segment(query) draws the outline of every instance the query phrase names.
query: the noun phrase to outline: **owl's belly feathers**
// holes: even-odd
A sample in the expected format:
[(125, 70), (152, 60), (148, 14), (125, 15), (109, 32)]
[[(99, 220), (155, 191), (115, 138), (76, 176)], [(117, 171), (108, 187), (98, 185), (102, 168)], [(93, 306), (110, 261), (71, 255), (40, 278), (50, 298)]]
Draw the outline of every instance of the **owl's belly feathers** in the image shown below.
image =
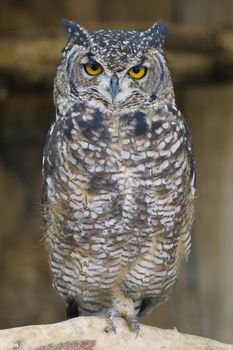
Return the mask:
[[(60, 145), (63, 155), (52, 179), (48, 180), (50, 200), (50, 220), (52, 224), (50, 230), (50, 241), (53, 247), (50, 253), (51, 266), (54, 276), (54, 283), (61, 294), (77, 295), (86, 302), (90, 296), (87, 290), (106, 292), (118, 284), (134, 300), (143, 296), (158, 296), (158, 301), (163, 293), (169, 290), (175, 281), (179, 262), (178, 252), (185, 255), (190, 247), (189, 229), (192, 221), (190, 182), (188, 158), (184, 146), (184, 137), (179, 125), (157, 118), (145, 120), (145, 115), (141, 114), (126, 120), (122, 118), (108, 124), (102, 131), (102, 138), (95, 132), (83, 130), (82, 125), (73, 119), (73, 133), (64, 137)], [(139, 123), (140, 117), (142, 122), (141, 130)]]

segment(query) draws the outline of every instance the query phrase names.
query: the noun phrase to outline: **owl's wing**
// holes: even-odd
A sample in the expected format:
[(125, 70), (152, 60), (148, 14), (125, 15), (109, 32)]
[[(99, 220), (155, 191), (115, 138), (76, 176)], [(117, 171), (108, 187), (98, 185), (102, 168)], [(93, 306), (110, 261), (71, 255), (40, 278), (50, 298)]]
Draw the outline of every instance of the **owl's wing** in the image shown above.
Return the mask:
[(182, 114), (180, 114), (182, 118), (183, 124), (184, 122), (185, 132), (186, 148), (187, 150), (188, 158), (190, 173), (190, 181), (191, 191), (193, 196), (195, 195), (196, 187), (196, 178), (195, 165), (194, 150), (192, 141), (192, 137), (188, 126), (186, 120)]
[[(42, 194), (41, 198), (42, 206), (42, 212), (46, 231), (46, 235), (48, 235), (51, 227), (54, 225), (54, 219), (51, 214), (56, 212), (56, 213), (60, 212), (59, 206), (61, 202), (61, 198), (59, 196), (60, 191), (59, 187), (61, 183), (60, 178), (59, 169), (64, 165), (64, 160), (65, 150), (63, 144), (64, 134), (66, 130), (64, 127), (64, 122), (62, 118), (55, 121), (51, 126), (47, 134), (45, 142), (43, 154), (42, 169)], [(58, 222), (55, 224), (60, 225)]]
[(48, 204), (49, 200), (48, 195), (49, 188), (52, 184), (52, 177), (53, 170), (52, 155), (55, 151), (52, 140), (53, 140), (55, 134), (54, 133), (54, 129), (56, 126), (56, 122), (54, 122), (51, 126), (46, 136), (46, 139), (44, 145), (42, 164), (42, 178), (41, 195), (42, 213), (44, 224), (45, 229), (45, 233), (44, 238), (46, 239), (48, 236), (48, 229), (51, 222), (47, 203)]
[(67, 150), (66, 143), (67, 145), (66, 139), (71, 137), (71, 131), (73, 127), (72, 122), (72, 118), (59, 118), (52, 124), (47, 134), (45, 142), (43, 154), (42, 169), (42, 204), (45, 204), (50, 201), (53, 201), (53, 195), (52, 197), (53, 187), (52, 185), (54, 176), (58, 170), (59, 166), (62, 166), (66, 160), (66, 154)]
[(55, 121), (51, 126), (47, 134), (44, 146), (42, 165), (42, 196), (41, 201), (42, 199), (42, 205), (46, 204), (48, 201), (48, 193), (47, 193), (51, 176), (53, 176), (53, 172), (55, 168), (55, 164), (57, 155), (57, 151), (58, 131), (59, 130), (61, 126), (61, 122), (59, 121)]

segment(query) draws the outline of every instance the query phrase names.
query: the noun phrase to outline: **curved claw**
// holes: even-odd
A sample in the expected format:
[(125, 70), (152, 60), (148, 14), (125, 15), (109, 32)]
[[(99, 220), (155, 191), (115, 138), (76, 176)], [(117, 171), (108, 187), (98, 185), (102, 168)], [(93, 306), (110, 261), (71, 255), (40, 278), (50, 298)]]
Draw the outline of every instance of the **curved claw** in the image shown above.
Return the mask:
[(136, 331), (136, 339), (139, 335), (140, 331), (140, 325), (139, 321), (135, 319), (131, 319), (129, 322), (129, 326), (131, 329)]
[(107, 314), (107, 318), (109, 323), (112, 330), (116, 335), (116, 327), (114, 319), (118, 314), (118, 313), (115, 309), (111, 308), (109, 310), (108, 308)]

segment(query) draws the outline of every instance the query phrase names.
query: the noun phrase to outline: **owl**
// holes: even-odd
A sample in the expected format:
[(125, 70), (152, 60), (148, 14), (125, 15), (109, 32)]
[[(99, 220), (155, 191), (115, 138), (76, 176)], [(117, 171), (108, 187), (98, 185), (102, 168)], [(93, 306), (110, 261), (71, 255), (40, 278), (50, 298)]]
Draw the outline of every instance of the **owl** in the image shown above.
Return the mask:
[(190, 234), (194, 213), (195, 175), (193, 149), (190, 134), (184, 118), (176, 105), (173, 87), (163, 50), (163, 45), (166, 35), (166, 27), (160, 20), (146, 31), (107, 29), (89, 32), (72, 21), (63, 20), (64, 28), (69, 37), (61, 57), (54, 83), (54, 100), (56, 111), (56, 119), (49, 130), (44, 149), (43, 168), (42, 203), (49, 259), (54, 286), (66, 303), (68, 317), (105, 314), (113, 331), (116, 331), (115, 316), (123, 317), (134, 332), (138, 335), (140, 327), (138, 316), (145, 314), (166, 300), (176, 280), (181, 263), (189, 254), (191, 243)]

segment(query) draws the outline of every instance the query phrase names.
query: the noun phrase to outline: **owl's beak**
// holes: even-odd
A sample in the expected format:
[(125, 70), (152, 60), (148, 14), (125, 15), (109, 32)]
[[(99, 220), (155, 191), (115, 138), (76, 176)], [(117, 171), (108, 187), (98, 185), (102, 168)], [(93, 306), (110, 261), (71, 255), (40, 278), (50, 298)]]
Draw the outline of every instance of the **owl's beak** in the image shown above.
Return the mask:
[(110, 85), (109, 90), (112, 98), (112, 102), (113, 102), (118, 92), (119, 88), (119, 84), (118, 77), (114, 74), (111, 79), (110, 81)]

